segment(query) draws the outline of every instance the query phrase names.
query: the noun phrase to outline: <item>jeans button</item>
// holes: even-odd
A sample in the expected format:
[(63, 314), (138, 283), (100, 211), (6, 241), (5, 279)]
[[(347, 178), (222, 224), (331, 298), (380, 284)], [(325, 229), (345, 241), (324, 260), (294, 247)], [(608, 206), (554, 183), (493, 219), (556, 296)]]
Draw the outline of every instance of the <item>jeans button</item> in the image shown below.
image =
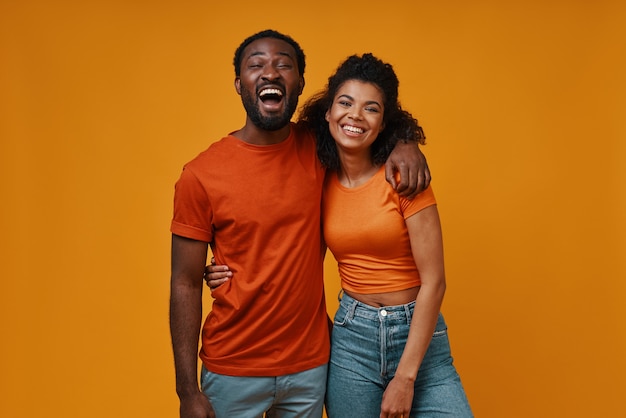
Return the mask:
[(386, 317), (387, 315), (387, 311), (384, 309), (383, 308), (380, 312), (380, 314), (382, 317)]

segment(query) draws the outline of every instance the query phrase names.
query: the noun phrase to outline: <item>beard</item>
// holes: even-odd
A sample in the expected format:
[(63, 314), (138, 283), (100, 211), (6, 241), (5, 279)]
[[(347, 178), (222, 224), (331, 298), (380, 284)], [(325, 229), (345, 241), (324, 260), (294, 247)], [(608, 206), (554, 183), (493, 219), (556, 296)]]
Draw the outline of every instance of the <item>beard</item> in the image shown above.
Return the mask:
[(262, 114), (258, 104), (256, 95), (250, 94), (248, 90), (241, 90), (241, 99), (246, 112), (249, 118), (254, 125), (262, 130), (275, 131), (284, 127), (290, 122), (298, 104), (298, 94), (292, 94), (284, 97), (285, 104), (283, 112), (275, 115), (265, 116)]

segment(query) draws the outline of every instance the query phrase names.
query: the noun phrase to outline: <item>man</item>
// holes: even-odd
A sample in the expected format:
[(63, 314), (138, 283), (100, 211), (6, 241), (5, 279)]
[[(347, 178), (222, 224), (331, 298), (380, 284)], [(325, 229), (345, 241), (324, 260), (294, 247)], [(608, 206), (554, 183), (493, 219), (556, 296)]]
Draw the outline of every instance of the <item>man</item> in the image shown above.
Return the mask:
[[(232, 417), (314, 417), (322, 417), (329, 347), (328, 327), (322, 280), (324, 251), (320, 228), (320, 205), (324, 171), (317, 158), (313, 134), (305, 125), (290, 123), (304, 86), (305, 57), (302, 49), (292, 38), (269, 29), (246, 38), (235, 53), (235, 87), (247, 112), (245, 125), (213, 145), (186, 165), (176, 185), (172, 225), (172, 263), (170, 321), (181, 418)], [(197, 347), (202, 318), (202, 296), (203, 276), (209, 243), (217, 264), (227, 265), (237, 277), (213, 291), (214, 303), (202, 329), (202, 390), (197, 384)], [(397, 146), (388, 163), (389, 178), (394, 167), (400, 167), (405, 193), (412, 194), (426, 186), (430, 178), (423, 157), (414, 143)], [(407, 166), (420, 167), (409, 176)]]

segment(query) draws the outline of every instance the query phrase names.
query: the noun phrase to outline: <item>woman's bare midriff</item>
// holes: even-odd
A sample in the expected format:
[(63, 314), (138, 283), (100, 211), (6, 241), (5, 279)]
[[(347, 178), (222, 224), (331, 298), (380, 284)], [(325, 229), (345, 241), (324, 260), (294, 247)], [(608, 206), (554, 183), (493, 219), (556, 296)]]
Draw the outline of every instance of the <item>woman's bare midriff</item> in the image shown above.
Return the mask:
[(345, 293), (354, 299), (367, 305), (372, 306), (377, 308), (385, 306), (390, 306), (403, 305), (415, 301), (420, 288), (420, 285), (412, 288), (392, 292), (368, 294), (362, 294), (344, 290)]

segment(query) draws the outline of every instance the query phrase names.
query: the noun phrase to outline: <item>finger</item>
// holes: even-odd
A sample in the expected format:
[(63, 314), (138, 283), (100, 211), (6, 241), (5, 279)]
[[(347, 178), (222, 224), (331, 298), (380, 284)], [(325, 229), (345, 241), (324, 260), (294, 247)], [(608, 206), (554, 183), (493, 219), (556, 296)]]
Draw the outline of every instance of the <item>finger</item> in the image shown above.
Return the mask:
[(210, 262), (211, 265), (215, 265), (215, 257), (211, 257)]
[(207, 265), (205, 268), (205, 274), (210, 274), (210, 273), (227, 271), (229, 270), (228, 266), (224, 265)]
[(431, 181), (431, 174), (428, 166), (426, 162), (425, 163), (423, 171), (419, 174), (418, 183), (418, 187), (416, 191), (418, 193), (420, 193), (426, 189), (429, 185)]
[(229, 280), (229, 278), (221, 278), (223, 279), (211, 280), (207, 280), (207, 286), (212, 290), (218, 287), (223, 284)]
[(406, 176), (400, 180), (407, 179), (400, 184), (405, 186), (401, 188), (399, 184), (397, 191), (401, 197), (402, 196), (411, 199), (417, 194), (418, 182), (419, 176), (418, 178), (417, 173), (411, 173), (410, 170), (407, 170)]
[(425, 176), (424, 189), (425, 189), (430, 185), (432, 178), (430, 170), (427, 164), (425, 166)]
[(395, 190), (397, 188), (397, 184), (395, 179), (395, 175), (394, 168), (389, 164), (385, 164), (385, 173), (386, 179), (391, 185)]
[(214, 280), (228, 278), (232, 277), (232, 272), (228, 271), (226, 272), (216, 272), (210, 273), (205, 275), (204, 279), (208, 282)]
[(414, 186), (408, 186), (401, 192), (399, 192), (400, 196), (407, 198), (407, 199), (411, 200), (418, 194), (417, 181), (416, 181)]
[(220, 272), (229, 271), (229, 270), (228, 266), (224, 265), (212, 265), (214, 266), (210, 266), (209, 271), (212, 272)]
[[(409, 167), (405, 164), (400, 164), (397, 168), (400, 175), (400, 181), (396, 187), (396, 191), (402, 195), (406, 195), (407, 188), (415, 188), (415, 179), (411, 179)], [(413, 192), (409, 189), (409, 193)]]

